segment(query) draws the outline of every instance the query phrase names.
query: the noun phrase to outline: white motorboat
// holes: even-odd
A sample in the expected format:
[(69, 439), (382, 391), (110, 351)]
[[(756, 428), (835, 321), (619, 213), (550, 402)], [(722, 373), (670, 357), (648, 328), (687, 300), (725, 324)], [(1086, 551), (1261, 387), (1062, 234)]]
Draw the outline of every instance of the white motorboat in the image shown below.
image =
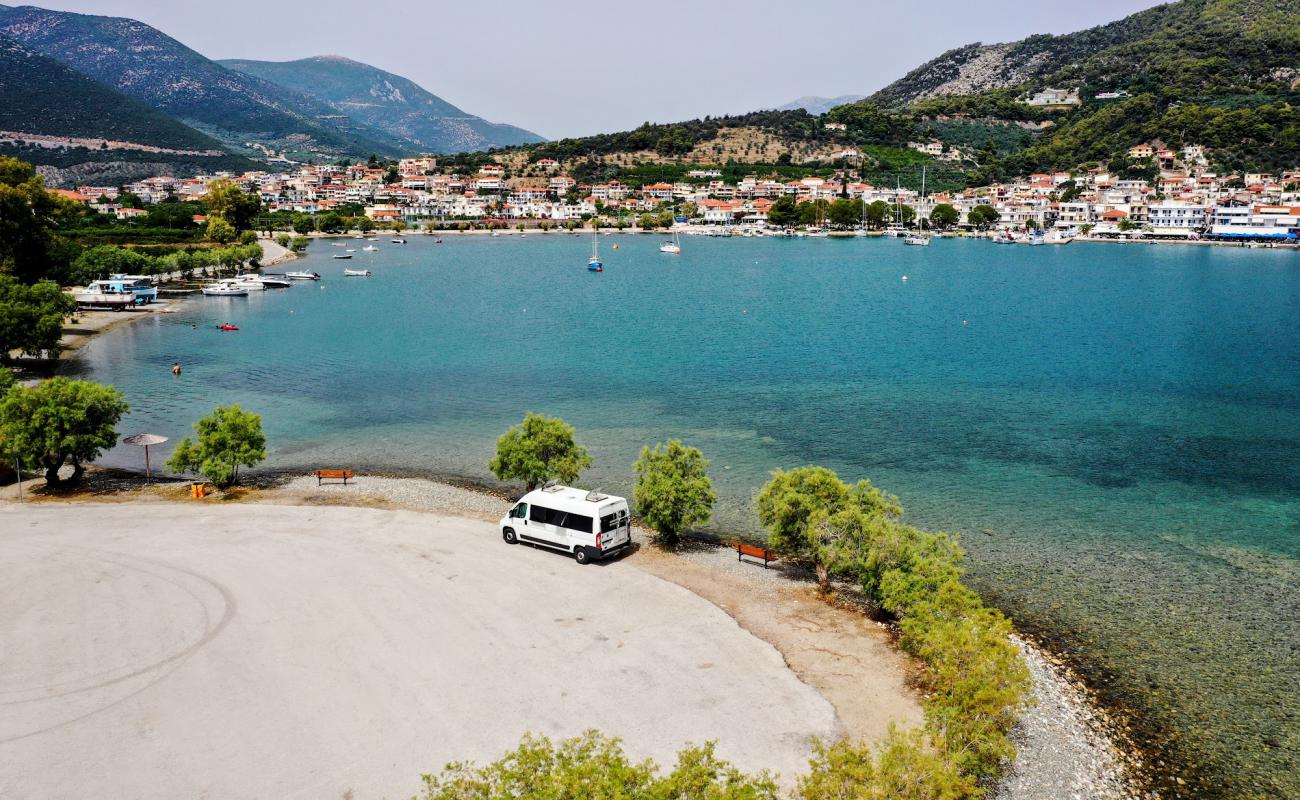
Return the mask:
[(245, 289), (249, 291), (264, 291), (266, 287), (254, 275), (239, 275), (234, 278), (222, 279), (219, 283)]
[(318, 273), (305, 271), (286, 272), (286, 278), (293, 280), (320, 280), (320, 276)]
[(332, 256), (334, 259), (345, 260), (351, 259), (354, 257), (349, 253), (343, 253), (339, 254), (336, 254)]
[(345, 269), (343, 274), (346, 276), (363, 277), (368, 277), (372, 275), (371, 270), (361, 270)]
[(241, 296), (247, 296), (249, 292), (248, 288), (239, 287), (226, 283), (219, 283), (214, 285), (206, 286), (201, 289), (202, 294), (209, 296), (222, 296), (226, 297)]
[(289, 288), (292, 282), (282, 277), (262, 275), (255, 278), (264, 288), (269, 289)]
[(378, 250), (378, 248), (372, 245), (367, 245), (366, 247), (362, 248), (363, 252), (374, 252)]
[(394, 238), (389, 241), (394, 244), (405, 244), (408, 242), (403, 238)]

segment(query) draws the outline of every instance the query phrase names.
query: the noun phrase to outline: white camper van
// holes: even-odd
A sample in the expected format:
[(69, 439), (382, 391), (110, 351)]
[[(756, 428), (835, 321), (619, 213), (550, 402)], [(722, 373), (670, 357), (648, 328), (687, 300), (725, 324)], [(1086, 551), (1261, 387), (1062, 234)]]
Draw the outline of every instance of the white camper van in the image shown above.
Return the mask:
[(557, 485), (549, 485), (524, 495), (500, 522), (503, 539), (510, 544), (523, 542), (572, 553), (578, 564), (585, 564), (626, 548), (631, 544), (629, 508), (624, 498)]

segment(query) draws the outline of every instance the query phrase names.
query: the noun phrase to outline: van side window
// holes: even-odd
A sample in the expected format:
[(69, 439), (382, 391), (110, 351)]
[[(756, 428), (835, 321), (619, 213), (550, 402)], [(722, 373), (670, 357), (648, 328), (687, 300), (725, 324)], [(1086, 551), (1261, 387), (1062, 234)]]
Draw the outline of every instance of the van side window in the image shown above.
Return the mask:
[(572, 513), (568, 513), (565, 517), (564, 526), (572, 530), (585, 533), (592, 533), (593, 520), (592, 517)]
[(538, 506), (535, 503), (531, 508), (529, 519), (534, 522), (545, 524), (553, 524), (556, 513), (544, 507)]
[(511, 517), (523, 519), (527, 516), (529, 505), (526, 503), (519, 503), (512, 512)]

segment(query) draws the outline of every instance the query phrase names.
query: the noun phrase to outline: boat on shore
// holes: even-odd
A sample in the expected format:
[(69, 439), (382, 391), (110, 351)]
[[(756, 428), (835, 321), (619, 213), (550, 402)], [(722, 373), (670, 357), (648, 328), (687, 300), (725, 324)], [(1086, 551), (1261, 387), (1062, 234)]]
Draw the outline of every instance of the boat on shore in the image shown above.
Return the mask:
[(320, 276), (317, 272), (303, 271), (286, 272), (286, 278), (293, 280), (320, 280)]
[(145, 305), (156, 301), (158, 293), (149, 276), (125, 275), (115, 275), (107, 279), (94, 281), (83, 289), (73, 291), (72, 296), (79, 306), (113, 308), (119, 310), (130, 307)]

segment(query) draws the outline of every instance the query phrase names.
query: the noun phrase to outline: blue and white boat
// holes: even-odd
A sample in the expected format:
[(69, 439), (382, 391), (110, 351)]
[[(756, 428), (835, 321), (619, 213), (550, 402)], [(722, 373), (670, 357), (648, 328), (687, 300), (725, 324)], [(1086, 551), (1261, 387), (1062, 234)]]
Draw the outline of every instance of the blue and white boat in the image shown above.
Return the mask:
[(153, 286), (151, 277), (136, 275), (115, 275), (107, 279), (94, 281), (85, 288), (72, 293), (74, 299), (80, 306), (93, 307), (123, 308), (153, 303), (157, 298), (157, 289)]
[(599, 259), (598, 249), (597, 226), (593, 226), (592, 251), (592, 255), (588, 262), (588, 270), (595, 272), (603, 272), (603, 262)]

